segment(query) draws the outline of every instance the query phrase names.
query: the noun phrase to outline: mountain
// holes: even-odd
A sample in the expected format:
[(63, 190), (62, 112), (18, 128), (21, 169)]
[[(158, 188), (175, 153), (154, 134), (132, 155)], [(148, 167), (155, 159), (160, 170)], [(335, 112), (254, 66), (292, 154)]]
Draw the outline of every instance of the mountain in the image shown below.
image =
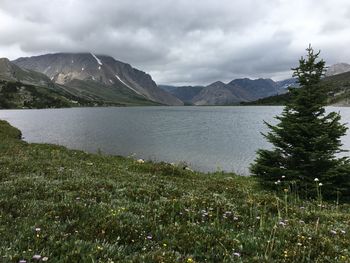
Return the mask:
[[(87, 99), (98, 98), (104, 101), (113, 102), (125, 102), (130, 103), (136, 100), (135, 104), (141, 104), (136, 102), (139, 101), (151, 101), (162, 104), (169, 105), (183, 105), (181, 101), (169, 93), (157, 87), (151, 76), (139, 70), (132, 67), (128, 64), (118, 61), (111, 57), (102, 55), (97, 55), (90, 53), (58, 53), (54, 54), (49, 54), (31, 57), (25, 57), (14, 60), (13, 63), (22, 68), (28, 69), (42, 73), (46, 75), (56, 84), (64, 85), (67, 91)], [(129, 102), (127, 98), (131, 98)]]
[(34, 85), (45, 86), (49, 88), (53, 88), (54, 84), (47, 76), (41, 73), (30, 70), (24, 69), (22, 69), (16, 65), (12, 63), (6, 58), (0, 58), (0, 79), (6, 81), (16, 81), (21, 82), (25, 84)]
[(220, 81), (217, 81), (207, 86), (200, 91), (197, 95), (193, 97), (192, 102), (195, 105), (223, 105), (237, 103), (241, 100), (228, 88), (228, 85)]
[(182, 101), (186, 104), (192, 104), (192, 101), (195, 96), (203, 89), (204, 89), (204, 86), (179, 86), (159, 85), (160, 88), (172, 94), (176, 97)]
[(296, 86), (296, 80), (293, 78), (275, 82), (270, 79), (255, 79), (243, 78), (241, 79), (236, 79), (226, 84), (220, 81), (215, 82), (207, 86), (180, 86), (180, 87), (165, 85), (160, 85), (159, 87), (165, 90), (184, 102), (185, 104), (200, 105), (223, 105), (238, 104), (241, 102), (247, 102), (256, 100), (274, 95), (286, 93), (290, 86)]
[(332, 65), (327, 69), (326, 76), (331, 76), (344, 73), (350, 71), (350, 64), (344, 63), (338, 63), (333, 65)]
[(0, 58), (0, 108), (45, 108), (60, 107), (83, 106), (89, 106), (93, 104), (91, 102), (80, 98), (66, 92), (54, 83), (45, 75), (34, 71), (22, 69), (12, 63), (6, 58)]
[[(321, 84), (326, 86), (328, 91), (328, 104), (331, 105), (350, 106), (350, 72), (344, 72), (346, 73), (335, 74), (337, 75), (328, 76), (322, 79)], [(247, 105), (284, 105), (290, 98), (290, 93), (282, 94), (265, 98), (250, 102), (244, 102), (240, 104)]]
[(299, 85), (296, 78), (290, 78), (288, 79), (287, 79), (279, 81), (276, 82), (278, 88), (279, 94), (282, 94), (288, 92), (288, 88), (291, 87), (298, 87)]

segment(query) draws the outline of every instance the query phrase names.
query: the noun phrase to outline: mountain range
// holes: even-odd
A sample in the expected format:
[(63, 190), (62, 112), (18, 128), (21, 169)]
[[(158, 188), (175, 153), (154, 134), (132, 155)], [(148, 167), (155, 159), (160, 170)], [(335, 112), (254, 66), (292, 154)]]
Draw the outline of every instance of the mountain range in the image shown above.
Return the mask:
[[(328, 105), (346, 106), (350, 106), (350, 71), (342, 73), (338, 73), (331, 75), (327, 76), (321, 80), (321, 85), (325, 86), (327, 90), (328, 100)], [(272, 96), (249, 102), (243, 102), (240, 104), (247, 105), (283, 105), (290, 100), (290, 93), (280, 94), (281, 95)]]
[[(292, 78), (280, 81), (274, 81), (270, 79), (251, 79), (247, 78), (235, 79), (227, 83), (217, 81), (206, 86), (181, 86), (157, 85), (149, 74), (139, 70), (126, 63), (116, 60), (110, 56), (98, 55), (91, 53), (56, 53), (30, 57), (24, 57), (11, 61), (5, 58), (0, 59), (0, 107), (21, 108), (87, 106), (171, 105), (233, 105), (255, 101), (268, 97), (287, 93), (290, 86), (297, 86), (296, 80)], [(329, 67), (327, 73), (328, 78), (350, 70), (350, 64), (340, 63)], [(337, 90), (334, 94), (341, 92)]]
[(295, 79), (290, 79), (276, 82), (270, 79), (255, 79), (243, 78), (241, 79), (235, 79), (228, 83), (224, 83), (220, 81), (217, 81), (207, 86), (184, 86), (180, 87), (160, 85), (159, 87), (169, 92), (181, 100), (186, 104), (199, 105), (225, 105), (238, 104), (241, 102), (253, 101), (262, 98), (274, 95), (286, 93), (289, 86), (297, 84)]
[[(280, 98), (288, 97), (287, 93), (289, 87), (299, 87), (295, 78), (291, 78), (280, 81), (274, 81), (271, 79), (255, 79), (243, 78), (230, 81), (232, 82), (225, 83), (218, 81), (206, 86), (179, 86), (159, 85), (159, 87), (174, 95), (188, 105), (231, 105), (244, 103), (248, 104), (251, 102), (259, 101), (261, 100), (267, 103), (280, 103)], [(346, 63), (340, 63), (329, 66), (327, 69), (326, 79), (332, 79), (329, 77), (338, 75), (346, 72), (350, 72), (350, 65)], [(335, 86), (334, 90), (338, 90)], [(270, 102), (270, 97), (273, 98)]]

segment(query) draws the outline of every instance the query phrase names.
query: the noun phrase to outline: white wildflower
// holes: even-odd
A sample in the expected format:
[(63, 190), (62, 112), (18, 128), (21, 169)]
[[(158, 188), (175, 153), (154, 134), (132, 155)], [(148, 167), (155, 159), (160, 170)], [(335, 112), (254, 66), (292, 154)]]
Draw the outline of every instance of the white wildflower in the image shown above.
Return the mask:
[(34, 260), (40, 260), (41, 259), (41, 255), (35, 255), (31, 258)]

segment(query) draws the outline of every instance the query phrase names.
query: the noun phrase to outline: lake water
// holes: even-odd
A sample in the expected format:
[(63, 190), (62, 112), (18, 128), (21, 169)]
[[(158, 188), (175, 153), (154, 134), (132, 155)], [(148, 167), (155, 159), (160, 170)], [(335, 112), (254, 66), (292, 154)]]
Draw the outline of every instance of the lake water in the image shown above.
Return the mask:
[[(273, 117), (281, 113), (282, 107), (253, 106), (241, 107), (127, 107), (51, 109), (37, 110), (0, 110), (0, 118), (8, 121), (21, 130), (26, 141), (52, 143), (66, 146), (70, 148), (79, 149), (91, 152), (99, 152), (127, 156), (133, 155), (138, 158), (178, 163), (182, 161), (187, 163), (193, 169), (207, 172), (216, 170), (233, 171), (246, 176), (249, 172), (249, 164), (254, 161), (257, 149), (271, 147), (260, 134), (260, 132), (267, 132), (263, 120), (274, 123)], [(342, 116), (342, 122), (350, 123), (350, 108), (329, 107), (328, 110), (340, 112)], [(343, 138), (344, 148), (350, 150), (350, 134)]]

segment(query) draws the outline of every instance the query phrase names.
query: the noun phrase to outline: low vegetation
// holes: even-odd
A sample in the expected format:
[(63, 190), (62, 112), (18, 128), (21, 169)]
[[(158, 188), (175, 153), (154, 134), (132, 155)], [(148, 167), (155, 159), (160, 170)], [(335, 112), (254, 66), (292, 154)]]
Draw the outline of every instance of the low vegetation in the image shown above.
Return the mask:
[(350, 205), (336, 202), (323, 202), (319, 182), (315, 182), (315, 188), (319, 189), (319, 198), (315, 200), (302, 200), (285, 184), (282, 176), (276, 192), (263, 191), (253, 178), (220, 173), (206, 174), (195, 172), (165, 163), (155, 163), (139, 161), (127, 158), (91, 154), (58, 146), (46, 144), (30, 144), (20, 140), (21, 132), (4, 121), (0, 121), (0, 248), (1, 262), (192, 262), (350, 262)]

